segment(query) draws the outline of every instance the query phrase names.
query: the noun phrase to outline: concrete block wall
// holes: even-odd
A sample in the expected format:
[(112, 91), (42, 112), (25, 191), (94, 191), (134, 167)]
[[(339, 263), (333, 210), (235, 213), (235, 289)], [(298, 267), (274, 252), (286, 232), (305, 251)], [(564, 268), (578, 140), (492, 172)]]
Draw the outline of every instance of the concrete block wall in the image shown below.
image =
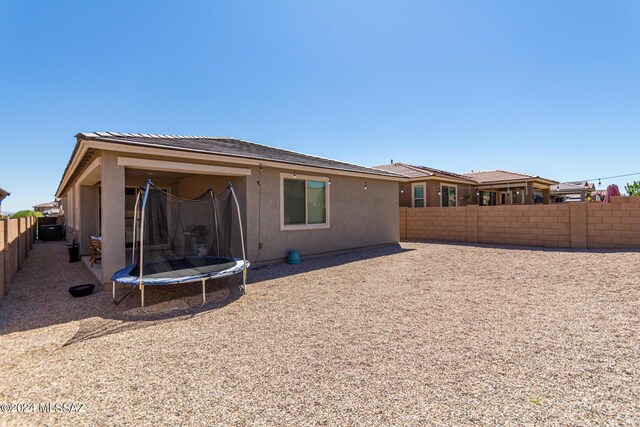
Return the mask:
[(508, 205), (487, 207), (471, 206), (448, 208), (400, 208), (400, 235), (402, 240), (428, 240), (454, 242), (483, 243), (556, 248), (593, 249), (617, 249), (640, 248), (640, 197), (615, 197), (612, 204), (590, 203), (580, 203), (540, 205)]
[(599, 204), (589, 205), (586, 214), (587, 240), (587, 246), (594, 248), (636, 248), (640, 247), (640, 197), (615, 197), (611, 204)]
[(478, 212), (478, 241), (483, 243), (564, 248), (570, 248), (569, 205), (565, 204), (545, 205), (538, 205), (506, 205), (491, 207), (479, 207)]
[(465, 242), (467, 238), (466, 215), (466, 208), (445, 208), (435, 207), (433, 208), (403, 208), (407, 210), (406, 219), (406, 238), (411, 240), (415, 239), (422, 240), (439, 240), (448, 241)]
[(24, 260), (27, 256), (34, 242), (35, 236), (35, 229), (37, 222), (34, 218), (7, 219), (0, 220), (0, 299), (9, 291), (11, 283), (16, 273), (24, 265)]

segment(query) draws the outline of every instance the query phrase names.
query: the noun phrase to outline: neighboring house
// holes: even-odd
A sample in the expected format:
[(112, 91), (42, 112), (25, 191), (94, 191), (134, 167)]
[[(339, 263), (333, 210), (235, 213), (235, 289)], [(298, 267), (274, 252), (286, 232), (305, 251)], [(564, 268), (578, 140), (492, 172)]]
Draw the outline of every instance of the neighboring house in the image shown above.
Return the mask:
[(60, 207), (60, 202), (53, 200), (55, 201), (43, 203), (33, 206), (34, 211), (42, 213), (45, 217), (52, 216), (58, 216), (62, 214)]
[(552, 201), (556, 203), (565, 202), (583, 202), (588, 201), (589, 197), (595, 192), (595, 185), (587, 182), (569, 182), (567, 183), (561, 183), (551, 186), (551, 195)]
[(533, 175), (502, 170), (494, 170), (490, 171), (484, 171), (472, 172), (461, 174), (466, 177), (473, 180), (477, 183), (478, 203), (481, 206), (488, 206), (506, 204), (527, 204), (542, 203), (546, 204), (550, 203), (550, 193), (552, 185), (558, 185), (557, 181), (552, 180)]
[(7, 191), (1, 188), (0, 189), (0, 217), (2, 214), (2, 201), (11, 194)]
[(422, 166), (411, 165), (406, 163), (392, 163), (374, 167), (378, 169), (403, 175), (407, 178), (400, 185), (400, 207), (442, 207), (463, 206), (475, 204), (482, 206), (491, 206), (505, 204), (521, 204), (550, 203), (550, 193), (552, 184), (557, 186), (558, 182), (537, 176), (501, 170), (474, 172), (459, 174)]
[(175, 196), (188, 199), (196, 197), (209, 189), (220, 192), (231, 182), (239, 199), (248, 261), (260, 263), (284, 259), (290, 249), (298, 249), (303, 256), (399, 242), (398, 184), (405, 178), (395, 173), (304, 154), (231, 138), (110, 133), (101, 132), (76, 134), (77, 141), (55, 196), (61, 198), (68, 232), (78, 240), (82, 254), (90, 254), (90, 235), (101, 235), (101, 261), (99, 275), (103, 283), (109, 283), (114, 272), (126, 266), (132, 240), (133, 214), (136, 190), (149, 179)]
[(476, 182), (464, 176), (454, 173), (422, 166), (411, 165), (404, 163), (392, 163), (384, 165), (374, 166), (374, 168), (403, 175), (407, 178), (404, 182), (400, 184), (400, 207), (443, 207), (464, 206), (477, 203), (476, 188)]

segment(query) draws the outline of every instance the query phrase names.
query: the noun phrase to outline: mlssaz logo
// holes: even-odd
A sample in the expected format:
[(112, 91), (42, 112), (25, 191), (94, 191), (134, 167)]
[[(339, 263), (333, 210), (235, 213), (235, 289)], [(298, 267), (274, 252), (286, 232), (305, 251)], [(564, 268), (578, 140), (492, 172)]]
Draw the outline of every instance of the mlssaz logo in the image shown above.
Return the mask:
[(66, 402), (62, 403), (56, 403), (52, 404), (50, 403), (38, 404), (38, 412), (45, 413), (71, 413), (80, 412), (83, 408), (84, 404), (80, 403), (70, 402)]

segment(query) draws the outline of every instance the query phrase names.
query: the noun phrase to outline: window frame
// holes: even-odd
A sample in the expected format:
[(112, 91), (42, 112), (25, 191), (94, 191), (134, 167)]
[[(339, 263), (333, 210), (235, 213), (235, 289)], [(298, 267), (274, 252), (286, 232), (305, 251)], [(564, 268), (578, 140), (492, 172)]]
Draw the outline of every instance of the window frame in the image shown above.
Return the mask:
[[(280, 173), (280, 231), (303, 230), (326, 229), (330, 228), (330, 194), (331, 182), (329, 177), (285, 173)], [(321, 224), (285, 224), (284, 220), (285, 216), (284, 203), (284, 179), (301, 180), (305, 181), (305, 222), (308, 222), (307, 181), (317, 181), (325, 183), (325, 200), (326, 222)]]
[[(440, 200), (440, 207), (458, 207), (457, 201), (458, 199), (458, 191), (457, 193), (458, 188), (457, 184), (450, 184), (440, 183), (440, 192), (439, 196)], [(443, 206), (443, 187), (451, 188), (455, 188), (455, 205), (453, 206)]]
[(422, 187), (423, 189), (423, 198), (422, 196), (423, 204), (423, 208), (427, 208), (427, 200), (426, 183), (412, 183), (411, 186), (411, 204), (412, 208), (415, 208), (415, 199), (416, 201), (414, 189), (417, 187)]
[[(479, 190), (478, 203), (479, 207), (486, 207), (497, 206), (498, 204), (498, 191), (496, 190)], [(495, 195), (495, 203), (494, 205), (490, 204), (487, 205), (481, 204), (483, 201), (483, 193), (494, 193)], [(489, 197), (491, 201), (491, 196), (489, 196)]]

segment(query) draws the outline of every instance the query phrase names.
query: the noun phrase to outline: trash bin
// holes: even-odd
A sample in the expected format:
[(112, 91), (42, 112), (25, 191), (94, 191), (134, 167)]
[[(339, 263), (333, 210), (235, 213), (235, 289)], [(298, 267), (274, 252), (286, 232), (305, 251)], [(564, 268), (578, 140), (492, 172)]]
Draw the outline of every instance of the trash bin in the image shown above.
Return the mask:
[(64, 238), (63, 225), (52, 224), (50, 225), (39, 225), (39, 236), (40, 240), (44, 241), (48, 241), (61, 240)]
[(75, 240), (74, 240), (72, 244), (71, 245), (67, 245), (69, 254), (69, 262), (71, 263), (80, 261), (79, 248), (79, 246)]

